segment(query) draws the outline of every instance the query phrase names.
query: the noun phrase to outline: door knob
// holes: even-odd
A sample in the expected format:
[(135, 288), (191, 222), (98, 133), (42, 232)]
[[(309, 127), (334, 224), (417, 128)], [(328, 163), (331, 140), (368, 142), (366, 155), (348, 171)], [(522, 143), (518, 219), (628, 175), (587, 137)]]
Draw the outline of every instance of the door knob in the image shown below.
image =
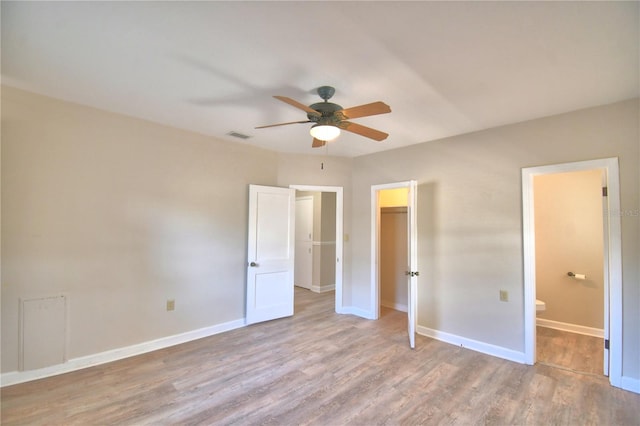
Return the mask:
[(258, 265), (257, 263), (252, 261), (251, 263), (250, 261), (250, 266), (253, 267), (257, 267)]

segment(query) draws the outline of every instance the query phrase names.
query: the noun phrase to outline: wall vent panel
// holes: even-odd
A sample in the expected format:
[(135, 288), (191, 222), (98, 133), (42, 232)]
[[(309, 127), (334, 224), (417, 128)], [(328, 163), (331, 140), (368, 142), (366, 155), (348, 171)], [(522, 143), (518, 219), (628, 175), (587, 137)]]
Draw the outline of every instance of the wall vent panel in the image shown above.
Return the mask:
[(66, 329), (67, 301), (64, 295), (48, 297), (20, 299), (20, 350), (19, 367), (21, 371), (33, 370), (63, 363), (66, 361)]

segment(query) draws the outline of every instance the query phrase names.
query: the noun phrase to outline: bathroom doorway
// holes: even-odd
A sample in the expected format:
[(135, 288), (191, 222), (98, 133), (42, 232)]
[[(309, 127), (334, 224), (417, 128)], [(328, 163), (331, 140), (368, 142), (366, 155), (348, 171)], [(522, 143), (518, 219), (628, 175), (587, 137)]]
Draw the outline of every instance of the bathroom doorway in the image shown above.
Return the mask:
[(604, 358), (605, 303), (603, 201), (602, 188), (607, 185), (603, 169), (586, 170), (545, 174), (533, 176), (536, 276), (536, 362), (583, 373), (607, 374), (603, 367), (608, 365), (608, 359)]
[[(522, 169), (523, 200), (523, 217), (525, 316), (525, 362), (533, 365), (536, 361), (536, 326), (537, 322), (536, 311), (536, 291), (537, 258), (541, 254), (537, 252), (536, 239), (536, 220), (534, 196), (534, 183), (537, 176), (596, 170), (600, 171), (603, 183), (600, 189), (602, 226), (598, 232), (602, 237), (602, 275), (603, 279), (602, 326), (603, 341), (602, 346), (603, 353), (601, 373), (608, 375), (611, 384), (619, 387), (622, 379), (621, 362), (622, 334), (622, 311), (621, 248), (620, 217), (610, 213), (620, 211), (620, 197), (617, 158), (603, 159), (528, 168)], [(579, 289), (582, 281), (586, 281), (587, 274), (575, 268), (579, 265), (563, 265), (562, 273), (555, 273), (565, 279), (561, 284), (567, 286), (573, 285), (573, 290)], [(560, 311), (556, 306), (553, 310)]]

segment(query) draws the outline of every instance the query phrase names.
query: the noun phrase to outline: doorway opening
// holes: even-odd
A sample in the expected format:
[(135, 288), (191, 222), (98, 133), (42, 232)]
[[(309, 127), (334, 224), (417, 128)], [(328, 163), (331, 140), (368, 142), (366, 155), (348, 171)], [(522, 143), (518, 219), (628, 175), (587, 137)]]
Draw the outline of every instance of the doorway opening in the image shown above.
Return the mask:
[(318, 293), (327, 292), (335, 290), (335, 311), (341, 314), (343, 310), (342, 284), (343, 270), (343, 188), (330, 186), (290, 185), (291, 188), (296, 190), (296, 235), (295, 248), (296, 258), (294, 270), (294, 277), (295, 285)]
[(607, 185), (601, 169), (546, 174), (534, 176), (534, 210), (536, 257), (536, 359), (539, 363), (583, 373), (607, 375), (608, 359), (604, 357), (604, 331), (605, 327), (604, 298), (607, 282), (604, 278), (604, 259), (603, 188)]
[[(417, 269), (417, 236), (416, 223), (417, 183), (413, 181), (378, 185), (373, 185), (371, 189), (371, 266), (371, 319), (380, 319), (381, 305), (392, 305), (394, 309), (406, 307), (407, 317), (407, 331), (411, 348), (415, 348), (415, 339), (417, 299), (417, 281), (419, 273)], [(401, 249), (396, 245), (405, 245)]]
[(407, 232), (408, 228), (407, 203), (408, 190), (404, 188), (385, 190), (379, 191), (380, 213), (380, 246), (379, 267), (380, 295), (379, 299), (380, 309), (387, 308), (404, 312), (408, 312), (408, 296), (407, 281), (405, 273), (408, 269), (408, 237)]
[(317, 293), (321, 293), (335, 290), (336, 242), (336, 194), (331, 192), (307, 191), (296, 191), (295, 250), (294, 285)]
[[(620, 211), (618, 164), (617, 158), (605, 159), (528, 168), (522, 169), (523, 203), (524, 278), (525, 301), (525, 363), (535, 364), (537, 357), (537, 317), (536, 300), (541, 300), (552, 315), (561, 315), (556, 318), (570, 318), (577, 314), (568, 312), (569, 298), (584, 297), (588, 293), (592, 296), (598, 296), (598, 275), (602, 275), (600, 306), (596, 312), (600, 321), (591, 319), (593, 325), (577, 331), (601, 330), (603, 339), (602, 371), (609, 376), (610, 382), (616, 386), (621, 380), (622, 315), (621, 248), (620, 218), (610, 212)], [(599, 215), (601, 219), (600, 229), (594, 231), (601, 237), (599, 262), (601, 267), (588, 274), (578, 268), (586, 268), (590, 262), (585, 260), (586, 256), (582, 251), (585, 242), (570, 255), (577, 255), (565, 262), (559, 260), (559, 256), (541, 250), (553, 250), (553, 238), (550, 244), (545, 243), (543, 233), (549, 231), (548, 220), (540, 210), (546, 201), (535, 190), (544, 186), (546, 181), (557, 176), (591, 171), (602, 181), (601, 204)], [(543, 317), (541, 323), (548, 325), (572, 321), (568, 320), (545, 322)], [(570, 228), (569, 232), (585, 232)], [(542, 263), (551, 255), (549, 263)], [(550, 298), (551, 306), (544, 298)], [(561, 226), (567, 231), (567, 224)], [(572, 292), (573, 296), (562, 293)], [(552, 284), (545, 281), (556, 280)], [(570, 175), (574, 178), (579, 175)]]

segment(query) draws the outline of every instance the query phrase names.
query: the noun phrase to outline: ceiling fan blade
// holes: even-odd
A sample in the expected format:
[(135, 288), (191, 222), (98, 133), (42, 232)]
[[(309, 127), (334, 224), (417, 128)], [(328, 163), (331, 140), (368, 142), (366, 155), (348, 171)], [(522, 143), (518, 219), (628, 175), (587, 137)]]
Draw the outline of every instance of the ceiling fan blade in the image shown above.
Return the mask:
[(300, 109), (308, 113), (309, 114), (320, 117), (321, 113), (309, 107), (290, 98), (282, 96), (274, 96), (274, 98)]
[(320, 140), (316, 138), (314, 138), (312, 144), (312, 148), (316, 148), (324, 146), (328, 142)]
[(259, 129), (272, 127), (288, 125), (293, 124), (309, 123), (313, 121), (307, 120), (303, 121), (299, 121), (289, 122), (277, 124), (267, 125), (263, 126), (255, 127), (255, 129)]
[(336, 112), (336, 114), (341, 114), (344, 118), (342, 119), (351, 119), (375, 115), (389, 113), (391, 112), (391, 108), (383, 102), (379, 101), (346, 109)]
[(358, 134), (377, 141), (381, 141), (385, 139), (389, 136), (387, 133), (382, 132), (375, 129), (351, 122), (343, 121), (338, 124), (338, 127), (347, 131)]

